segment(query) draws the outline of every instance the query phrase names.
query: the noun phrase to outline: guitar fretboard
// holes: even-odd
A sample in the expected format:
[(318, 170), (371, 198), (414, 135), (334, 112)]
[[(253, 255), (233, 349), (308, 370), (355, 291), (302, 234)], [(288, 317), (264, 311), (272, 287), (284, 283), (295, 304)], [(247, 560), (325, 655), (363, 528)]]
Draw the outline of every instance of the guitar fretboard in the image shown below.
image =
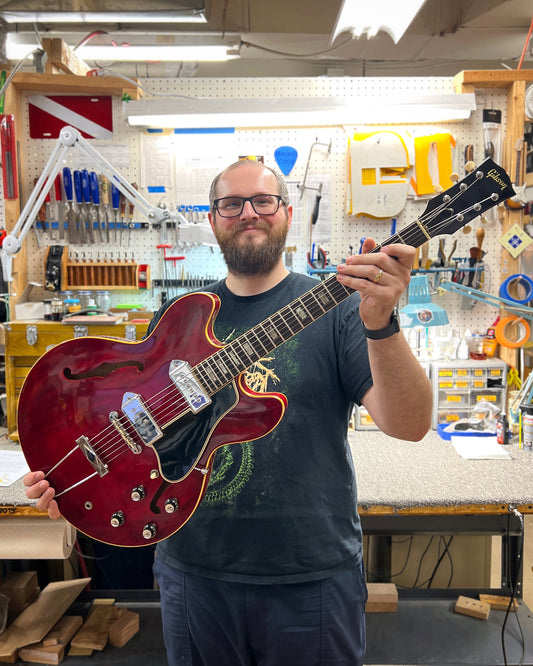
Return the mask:
[[(290, 303), (195, 366), (194, 372), (210, 395), (214, 394), (254, 363), (290, 339), (312, 323), (338, 305), (353, 293), (352, 289), (341, 284), (334, 273), (297, 299)], [(426, 235), (422, 233), (419, 222), (415, 222), (399, 233), (395, 234), (381, 244), (373, 248), (372, 253), (379, 252), (383, 246), (398, 243), (408, 244), (417, 247), (426, 240)]]

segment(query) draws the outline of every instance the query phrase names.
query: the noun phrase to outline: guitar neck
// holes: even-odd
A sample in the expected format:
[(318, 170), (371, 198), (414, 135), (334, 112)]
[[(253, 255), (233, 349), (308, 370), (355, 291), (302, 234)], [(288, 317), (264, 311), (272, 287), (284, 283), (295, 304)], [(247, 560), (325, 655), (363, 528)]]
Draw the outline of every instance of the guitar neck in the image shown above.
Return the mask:
[[(348, 298), (355, 291), (340, 283), (333, 274), (310, 290), (222, 348), (196, 366), (195, 372), (202, 380), (207, 391), (212, 395), (257, 361), (296, 335), (301, 331)], [(427, 235), (422, 232), (421, 224), (417, 221), (404, 229), (401, 234), (397, 233), (379, 245), (374, 247), (371, 253), (379, 252), (382, 247), (395, 243), (408, 244), (416, 248), (427, 240)]]

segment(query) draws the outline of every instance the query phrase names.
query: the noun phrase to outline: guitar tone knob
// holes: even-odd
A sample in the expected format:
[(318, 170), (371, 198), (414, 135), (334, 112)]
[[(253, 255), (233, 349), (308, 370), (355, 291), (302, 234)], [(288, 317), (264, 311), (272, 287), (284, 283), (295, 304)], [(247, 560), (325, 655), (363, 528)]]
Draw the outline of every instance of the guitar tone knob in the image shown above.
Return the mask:
[(111, 526), (114, 527), (119, 527), (123, 524), (125, 519), (124, 514), (122, 511), (117, 511), (112, 514), (110, 521)]
[(142, 501), (145, 497), (145, 491), (144, 486), (140, 485), (135, 487), (134, 487), (131, 492), (131, 499), (135, 502)]
[(156, 535), (157, 529), (155, 524), (153, 523), (148, 523), (150, 524), (146, 524), (143, 528), (142, 534), (143, 538), (147, 540), (151, 539)]
[(179, 507), (179, 503), (177, 498), (173, 497), (174, 498), (170, 498), (165, 501), (164, 506), (165, 512), (170, 514), (175, 512)]

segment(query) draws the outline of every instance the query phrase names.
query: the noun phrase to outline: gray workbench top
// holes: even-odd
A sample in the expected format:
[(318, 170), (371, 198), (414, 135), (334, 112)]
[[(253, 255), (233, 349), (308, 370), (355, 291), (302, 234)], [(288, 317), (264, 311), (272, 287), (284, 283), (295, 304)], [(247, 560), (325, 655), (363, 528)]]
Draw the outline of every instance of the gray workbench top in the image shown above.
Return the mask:
[[(435, 431), (431, 431), (419, 442), (410, 442), (389, 437), (378, 431), (351, 431), (349, 438), (357, 476), (359, 500), (360, 506), (391, 506), (397, 508), (448, 506), (459, 504), (533, 504), (533, 454), (519, 449), (515, 444), (504, 447), (511, 454), (511, 460), (467, 460), (460, 457), (449, 441), (442, 440)], [(25, 497), (23, 484), (20, 480), (8, 487), (0, 487), (0, 506), (11, 505), (17, 506), (35, 504)], [(21, 447), (4, 436), (0, 438), (0, 448), (16, 450)]]

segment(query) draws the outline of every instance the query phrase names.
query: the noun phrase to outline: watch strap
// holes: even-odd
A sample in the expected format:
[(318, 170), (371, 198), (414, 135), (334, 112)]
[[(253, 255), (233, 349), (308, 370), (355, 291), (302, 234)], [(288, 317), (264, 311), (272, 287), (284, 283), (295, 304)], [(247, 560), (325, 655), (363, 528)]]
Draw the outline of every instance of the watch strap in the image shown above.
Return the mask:
[(374, 330), (366, 328), (363, 322), (361, 322), (363, 331), (367, 338), (375, 340), (385, 339), (400, 331), (398, 312), (396, 308), (392, 312), (389, 324), (385, 328)]

